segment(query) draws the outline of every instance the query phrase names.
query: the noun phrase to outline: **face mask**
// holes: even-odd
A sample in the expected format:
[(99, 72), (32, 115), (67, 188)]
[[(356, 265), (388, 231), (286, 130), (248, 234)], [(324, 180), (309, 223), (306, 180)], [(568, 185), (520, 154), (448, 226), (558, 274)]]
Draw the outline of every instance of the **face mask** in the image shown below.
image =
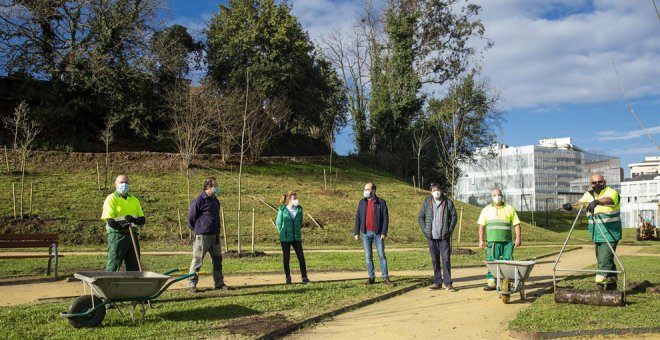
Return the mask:
[(371, 191), (369, 190), (364, 190), (363, 194), (364, 198), (370, 198), (371, 196)]
[(502, 196), (498, 196), (500, 195), (496, 196), (493, 196), (492, 199), (495, 204), (499, 204), (502, 200)]
[(593, 186), (594, 193), (597, 194), (598, 194), (604, 189), (605, 185), (603, 184), (597, 183), (597, 184)]
[(441, 192), (439, 191), (432, 191), (432, 195), (435, 199), (439, 199), (441, 196)]
[(219, 187), (214, 187), (212, 193), (213, 191), (214, 196), (215, 195), (219, 194), (220, 190), (219, 191)]
[(294, 207), (297, 207), (298, 205), (299, 204), (297, 199), (292, 199), (291, 202)]
[(128, 193), (129, 189), (129, 184), (127, 183), (120, 183), (117, 187), (117, 192), (121, 195), (125, 195)]

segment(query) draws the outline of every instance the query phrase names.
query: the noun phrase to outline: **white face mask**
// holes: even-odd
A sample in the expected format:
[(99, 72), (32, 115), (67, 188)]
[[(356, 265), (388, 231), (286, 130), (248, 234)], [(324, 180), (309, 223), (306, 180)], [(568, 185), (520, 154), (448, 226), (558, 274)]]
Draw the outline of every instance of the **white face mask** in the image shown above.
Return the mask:
[(439, 199), (441, 196), (441, 192), (439, 191), (432, 191), (432, 195), (435, 199)]
[(299, 203), (297, 199), (293, 199), (292, 198), (291, 203), (294, 207), (297, 207)]
[(370, 198), (371, 196), (371, 191), (369, 190), (364, 190), (363, 194), (364, 198)]
[(500, 204), (498, 203), (502, 202), (502, 196), (500, 195), (496, 195), (498, 196), (492, 196), (492, 199), (495, 204)]

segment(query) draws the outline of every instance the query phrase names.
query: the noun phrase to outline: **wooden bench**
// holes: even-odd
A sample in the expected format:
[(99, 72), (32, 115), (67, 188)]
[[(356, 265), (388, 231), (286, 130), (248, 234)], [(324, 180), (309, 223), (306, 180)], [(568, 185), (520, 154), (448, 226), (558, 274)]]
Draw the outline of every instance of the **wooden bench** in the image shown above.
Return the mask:
[(16, 259), (39, 258), (48, 258), (47, 275), (50, 275), (51, 269), (51, 262), (54, 258), (54, 279), (58, 280), (58, 258), (64, 256), (59, 254), (58, 253), (58, 241), (59, 239), (57, 234), (0, 234), (0, 248), (6, 249), (17, 248), (27, 248), (48, 247), (48, 255), (36, 255), (34, 254), (18, 255), (13, 254), (5, 256), (0, 254), (0, 259)]

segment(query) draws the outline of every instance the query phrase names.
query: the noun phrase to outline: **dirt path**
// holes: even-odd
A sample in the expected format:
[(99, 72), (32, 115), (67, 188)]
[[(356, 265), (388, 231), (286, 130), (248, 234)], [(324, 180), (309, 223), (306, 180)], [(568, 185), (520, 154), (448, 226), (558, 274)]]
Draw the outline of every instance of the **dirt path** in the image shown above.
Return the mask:
[[(515, 317), (516, 313), (527, 306), (540, 290), (552, 284), (552, 275), (553, 259), (538, 261), (527, 284), (528, 301), (521, 302), (518, 294), (512, 296), (510, 304), (505, 305), (498, 298), (496, 293), (483, 291), (484, 268), (459, 269), (452, 272), (458, 292), (434, 291), (424, 288), (341, 315), (328, 321), (290, 336), (291, 339), (346, 338), (373, 339), (404, 338), (487, 339), (501, 339), (508, 338), (506, 331), (507, 323)], [(582, 268), (595, 263), (592, 246), (585, 248), (567, 253), (563, 256), (559, 267), (568, 268)], [(629, 255), (637, 252), (638, 248), (632, 247), (622, 247), (616, 250), (618, 255)]]

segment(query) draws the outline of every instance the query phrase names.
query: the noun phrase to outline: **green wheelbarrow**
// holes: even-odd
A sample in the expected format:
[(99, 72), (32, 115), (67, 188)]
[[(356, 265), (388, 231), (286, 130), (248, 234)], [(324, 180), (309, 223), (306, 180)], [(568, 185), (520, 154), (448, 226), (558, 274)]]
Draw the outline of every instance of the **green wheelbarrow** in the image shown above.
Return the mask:
[(130, 303), (131, 308), (129, 312), (132, 320), (135, 321), (135, 308), (138, 304), (142, 309), (142, 318), (147, 313), (144, 305), (157, 298), (175, 283), (202, 273), (192, 273), (177, 277), (168, 282), (172, 277), (168, 275), (183, 269), (175, 268), (161, 274), (152, 272), (108, 272), (104, 271), (94, 272), (78, 272), (73, 275), (82, 281), (85, 292), (88, 288), (91, 294), (78, 297), (72, 303), (67, 312), (59, 314), (63, 317), (67, 318), (72, 326), (76, 328), (89, 327), (95, 327), (101, 324), (106, 314), (106, 306), (112, 304), (122, 316), (124, 315), (120, 308), (123, 303)]

